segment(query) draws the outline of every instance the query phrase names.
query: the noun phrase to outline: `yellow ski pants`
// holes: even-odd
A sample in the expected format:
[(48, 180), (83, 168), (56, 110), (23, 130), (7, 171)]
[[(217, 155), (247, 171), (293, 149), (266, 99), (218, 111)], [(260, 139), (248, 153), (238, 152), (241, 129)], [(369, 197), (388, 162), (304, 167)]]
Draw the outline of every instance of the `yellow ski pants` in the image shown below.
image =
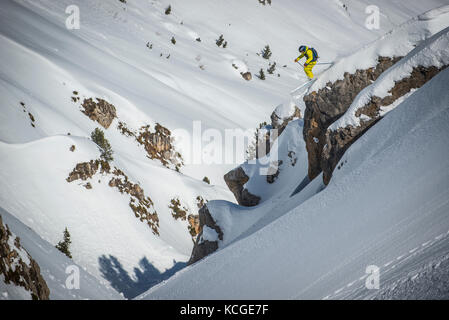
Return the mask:
[(314, 75), (312, 71), (313, 67), (318, 63), (315, 61), (314, 62), (310, 62), (305, 68), (304, 66), (304, 70), (306, 74), (309, 78), (309, 79), (313, 79), (314, 77)]

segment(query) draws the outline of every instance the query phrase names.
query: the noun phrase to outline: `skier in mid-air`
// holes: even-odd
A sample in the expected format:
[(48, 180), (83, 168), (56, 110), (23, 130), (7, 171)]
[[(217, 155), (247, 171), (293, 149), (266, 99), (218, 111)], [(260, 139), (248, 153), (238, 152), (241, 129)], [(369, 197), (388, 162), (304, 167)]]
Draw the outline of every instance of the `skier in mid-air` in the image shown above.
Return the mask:
[(312, 71), (313, 67), (317, 64), (317, 61), (319, 57), (317, 52), (314, 48), (310, 48), (306, 46), (302, 45), (299, 48), (299, 52), (302, 54), (297, 58), (295, 60), (296, 63), (304, 57), (306, 57), (306, 61), (304, 65), (304, 70), (306, 74), (310, 80), (313, 80), (314, 76), (314, 75)]

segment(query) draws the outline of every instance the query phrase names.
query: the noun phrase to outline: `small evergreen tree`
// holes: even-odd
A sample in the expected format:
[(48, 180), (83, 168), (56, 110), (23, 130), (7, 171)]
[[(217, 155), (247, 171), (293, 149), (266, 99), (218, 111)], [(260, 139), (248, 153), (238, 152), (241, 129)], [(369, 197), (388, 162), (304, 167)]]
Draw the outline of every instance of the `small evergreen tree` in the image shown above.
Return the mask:
[(166, 9), (165, 12), (166, 15), (170, 15), (171, 13), (171, 11), (172, 9), (170, 4)]
[(105, 139), (104, 133), (101, 129), (97, 128), (91, 133), (91, 138), (94, 143), (96, 143), (101, 153), (101, 158), (105, 160), (106, 161), (112, 161), (113, 159), (113, 151), (111, 146), (106, 138)]
[(227, 46), (228, 42), (226, 40), (223, 45), (223, 48), (227, 48)]
[(208, 177), (207, 176), (203, 178), (203, 182), (208, 183), (206, 184), (210, 184), (210, 181)]
[(67, 228), (68, 227), (66, 227), (63, 233), (63, 240), (58, 243), (55, 247), (60, 251), (66, 255), (67, 257), (72, 258), (72, 256), (69, 248), (71, 243), (70, 234)]
[(268, 44), (262, 51), (262, 56), (263, 58), (268, 60), (271, 57), (272, 53), (270, 48)]
[(257, 75), (258, 78), (262, 80), (265, 80), (266, 79), (265, 74), (262, 68), (261, 68), (259, 72), (259, 75)]
[(269, 74), (273, 74), (275, 72), (276, 68), (276, 62), (272, 63), (274, 64), (270, 64), (269, 69), (268, 67), (267, 71)]
[(219, 47), (223, 44), (224, 40), (224, 39), (223, 35), (220, 35), (219, 39), (216, 40), (216, 45)]
[(175, 40), (174, 35), (171, 39), (172, 44), (176, 45), (174, 44), (176, 44), (176, 38)]

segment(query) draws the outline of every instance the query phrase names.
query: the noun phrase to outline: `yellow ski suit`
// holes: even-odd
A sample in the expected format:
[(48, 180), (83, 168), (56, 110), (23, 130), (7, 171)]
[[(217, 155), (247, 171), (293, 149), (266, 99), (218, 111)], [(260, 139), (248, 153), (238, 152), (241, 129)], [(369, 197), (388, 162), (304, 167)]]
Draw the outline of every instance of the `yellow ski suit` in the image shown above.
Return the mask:
[(306, 47), (306, 50), (296, 59), (295, 60), (296, 63), (304, 57), (307, 59), (304, 65), (304, 70), (309, 79), (313, 79), (314, 77), (314, 75), (312, 71), (313, 67), (317, 64), (317, 61), (312, 61), (314, 57), (312, 50), (308, 47)]

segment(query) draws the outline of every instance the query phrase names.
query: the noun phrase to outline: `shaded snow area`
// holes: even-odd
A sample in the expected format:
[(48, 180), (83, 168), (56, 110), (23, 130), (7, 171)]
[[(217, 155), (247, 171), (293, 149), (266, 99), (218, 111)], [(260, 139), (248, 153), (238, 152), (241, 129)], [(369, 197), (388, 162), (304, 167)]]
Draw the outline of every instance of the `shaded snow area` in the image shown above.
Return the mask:
[[(220, 250), (203, 261), (183, 270), (162, 285), (155, 287), (140, 297), (144, 299), (191, 298), (319, 299), (337, 299), (349, 297), (359, 287), (357, 298), (381, 297), (404, 298), (414, 296), (423, 298), (421, 283), (434, 288), (432, 298), (445, 298), (448, 292), (440, 290), (440, 276), (447, 278), (445, 257), (449, 252), (447, 237), (449, 230), (449, 152), (446, 139), (449, 133), (449, 70), (445, 70), (413, 94), (350, 147), (342, 160), (343, 166), (338, 170), (327, 188), (260, 230), (248, 235)], [(369, 290), (365, 287), (367, 267), (375, 265), (379, 268), (381, 292)], [(412, 292), (405, 288), (416, 285)], [(405, 272), (408, 268), (412, 278)]]

